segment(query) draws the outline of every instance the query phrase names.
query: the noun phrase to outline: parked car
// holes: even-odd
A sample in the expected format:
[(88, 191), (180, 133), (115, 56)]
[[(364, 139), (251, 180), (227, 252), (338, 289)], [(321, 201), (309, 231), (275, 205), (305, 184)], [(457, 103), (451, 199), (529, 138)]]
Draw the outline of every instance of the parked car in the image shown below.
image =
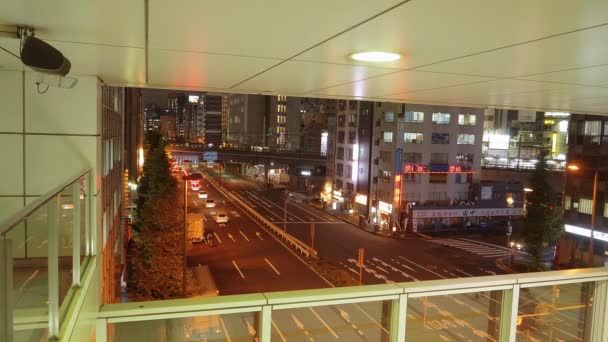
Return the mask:
[(199, 191), (198, 196), (199, 199), (207, 199), (208, 197), (208, 195), (206, 191)]
[(216, 207), (216, 205), (215, 201), (211, 199), (207, 199), (205, 202), (205, 207), (208, 208), (212, 208)]
[(227, 215), (222, 213), (215, 216), (215, 219), (216, 223), (228, 223), (229, 221), (229, 219)]

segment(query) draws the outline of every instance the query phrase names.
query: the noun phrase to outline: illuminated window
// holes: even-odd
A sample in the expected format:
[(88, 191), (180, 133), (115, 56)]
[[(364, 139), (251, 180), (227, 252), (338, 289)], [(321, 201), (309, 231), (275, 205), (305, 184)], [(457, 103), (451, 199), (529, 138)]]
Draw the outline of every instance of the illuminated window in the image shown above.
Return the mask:
[(592, 199), (581, 198), (579, 201), (579, 205), (578, 210), (580, 213), (587, 214), (592, 214), (592, 203), (593, 203)]
[(407, 143), (419, 143), (417, 144), (423, 143), (423, 135), (422, 133), (414, 132), (405, 132), (404, 135), (404, 142)]
[(450, 124), (450, 118), (451, 114), (447, 113), (433, 113), (432, 116), (432, 123), (437, 124)]
[(458, 124), (461, 125), (476, 125), (476, 115), (474, 114), (459, 114), (458, 119)]
[(475, 142), (475, 135), (473, 134), (458, 134), (457, 143), (458, 144), (474, 144)]
[(417, 112), (409, 111), (405, 113), (404, 121), (406, 122), (415, 123), (422, 123), (424, 120), (424, 113), (422, 112)]
[(391, 171), (381, 171), (381, 179), (383, 183), (388, 183), (392, 181), (392, 175)]
[(384, 115), (384, 122), (385, 122), (389, 123), (394, 121), (394, 113), (392, 112), (385, 112)]
[(393, 132), (383, 132), (383, 141), (387, 143), (389, 143), (393, 141)]

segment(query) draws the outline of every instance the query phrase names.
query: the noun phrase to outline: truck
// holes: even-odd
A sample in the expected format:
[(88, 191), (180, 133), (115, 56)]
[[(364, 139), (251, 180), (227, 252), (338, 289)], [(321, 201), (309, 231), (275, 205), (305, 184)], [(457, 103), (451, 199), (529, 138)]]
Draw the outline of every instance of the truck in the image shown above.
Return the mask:
[(204, 232), (204, 222), (202, 214), (190, 214), (188, 218), (188, 232), (187, 239), (192, 243), (198, 243), (203, 242)]

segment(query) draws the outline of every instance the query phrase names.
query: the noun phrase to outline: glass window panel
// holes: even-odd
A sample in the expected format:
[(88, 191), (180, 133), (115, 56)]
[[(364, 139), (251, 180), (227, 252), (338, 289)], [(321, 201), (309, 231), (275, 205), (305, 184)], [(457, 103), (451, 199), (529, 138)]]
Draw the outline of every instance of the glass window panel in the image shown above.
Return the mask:
[(108, 341), (146, 341), (150, 342), (179, 341), (252, 341), (258, 334), (257, 319), (258, 313), (234, 313), (236, 314), (213, 315), (142, 321), (110, 324), (108, 331)]
[(459, 114), (458, 119), (458, 124), (461, 125), (475, 125), (476, 123), (476, 115), (474, 114)]
[(432, 123), (437, 124), (450, 124), (450, 120), (451, 114), (449, 113), (433, 113), (432, 116)]
[(273, 318), (272, 341), (332, 341), (336, 340), (345, 341), (388, 341), (389, 337), (387, 324), (390, 320), (391, 301), (378, 301), (353, 304), (345, 304), (278, 310), (273, 311)]
[(408, 299), (406, 326), (406, 341), (499, 341), (500, 312), (503, 295), (502, 291), (483, 291), (476, 293), (426, 297)]
[(422, 133), (414, 132), (404, 132), (404, 142), (407, 143), (423, 143), (423, 135)]
[(393, 132), (383, 132), (383, 141), (386, 142), (392, 142), (393, 136)]
[(418, 123), (422, 123), (424, 120), (424, 113), (422, 112), (417, 112), (409, 111), (405, 113), (404, 120), (405, 122)]
[(516, 341), (588, 341), (589, 339), (585, 324), (589, 320), (591, 303), (594, 295), (594, 282), (556, 285), (521, 289), (520, 293), (516, 337)]

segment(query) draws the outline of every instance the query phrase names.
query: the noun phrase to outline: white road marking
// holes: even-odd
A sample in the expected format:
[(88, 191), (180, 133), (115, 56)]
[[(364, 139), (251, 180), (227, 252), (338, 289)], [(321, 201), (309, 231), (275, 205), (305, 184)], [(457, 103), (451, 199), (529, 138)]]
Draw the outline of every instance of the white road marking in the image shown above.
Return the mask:
[(239, 229), (240, 234), (246, 239), (246, 241), (250, 242), (250, 241), (244, 233), (240, 230)]
[(456, 271), (461, 273), (470, 277), (472, 277), (474, 276), (470, 274), (466, 272), (465, 272), (462, 270), (457, 268)]
[(232, 260), (232, 262), (235, 267), (243, 279), (245, 278), (245, 277), (239, 268), (234, 260)]
[(235, 244), (236, 241), (233, 236), (229, 233), (228, 232), (228, 236)]
[(273, 327), (274, 327), (277, 332), (281, 338), (282, 342), (287, 342), (286, 338), (285, 337), (279, 329), (275, 322), (274, 321), (273, 319), (271, 322)]
[(193, 200), (194, 205), (197, 207), (198, 207), (198, 206), (197, 202)]
[(203, 215), (203, 219), (206, 223), (207, 221), (207, 220), (205, 216), (206, 215)]
[(309, 308), (312, 312), (321, 322), (331, 333), (335, 338), (339, 338), (339, 337), (331, 328), (318, 314), (313, 308), (309, 307)]
[(263, 241), (263, 239), (260, 232), (256, 232), (256, 235), (259, 239)]
[(219, 243), (223, 243), (222, 242), (218, 235), (214, 232), (215, 233), (213, 233), (216, 238), (219, 242)]
[(226, 336), (226, 340), (229, 342), (232, 342), (225, 325), (224, 321), (221, 316), (219, 318), (222, 329)]
[(255, 336), (256, 332), (255, 328), (253, 326), (249, 321), (250, 320), (244, 319), (245, 322), (247, 326), (248, 331), (250, 335)]
[(403, 256), (397, 256), (400, 258), (417, 266), (423, 269), (440, 277), (444, 279), (448, 279), (442, 275), (431, 270), (414, 262), (402, 257)]
[(277, 274), (280, 275), (280, 273), (274, 266), (267, 258), (264, 258), (264, 259)]
[(30, 237), (22, 242), (18, 247), (18, 249), (22, 248), (23, 246), (31, 240), (34, 238), (30, 236)]

